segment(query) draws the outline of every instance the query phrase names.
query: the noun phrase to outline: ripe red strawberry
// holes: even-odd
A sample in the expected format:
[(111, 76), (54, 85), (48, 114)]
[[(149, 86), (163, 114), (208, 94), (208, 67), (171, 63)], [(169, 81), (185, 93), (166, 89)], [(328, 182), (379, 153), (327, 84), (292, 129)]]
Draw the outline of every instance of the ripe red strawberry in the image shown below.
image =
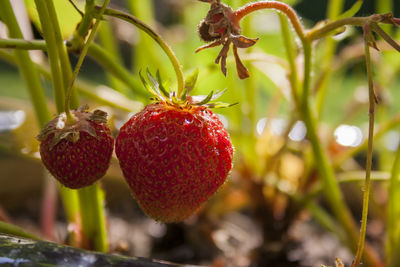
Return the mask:
[(175, 99), (174, 103), (170, 100), (162, 101), (148, 105), (140, 112), (134, 115), (121, 129), (116, 141), (116, 153), (125, 178), (142, 209), (147, 215), (156, 220), (164, 222), (179, 222), (190, 216), (207, 200), (211, 197), (224, 182), (232, 166), (233, 148), (228, 134), (220, 120), (212, 111), (205, 106), (196, 106), (186, 100), (184, 105)]
[(76, 189), (84, 187), (92, 184), (99, 179), (104, 176), (108, 168), (112, 154), (114, 141), (110, 131), (106, 124), (106, 118), (107, 114), (103, 111), (97, 110), (91, 113), (85, 111), (86, 107), (71, 111), (76, 122), (68, 123), (66, 114), (62, 113), (47, 124), (38, 137), (40, 144), (40, 153), (43, 163), (49, 171), (60, 183), (69, 188)]

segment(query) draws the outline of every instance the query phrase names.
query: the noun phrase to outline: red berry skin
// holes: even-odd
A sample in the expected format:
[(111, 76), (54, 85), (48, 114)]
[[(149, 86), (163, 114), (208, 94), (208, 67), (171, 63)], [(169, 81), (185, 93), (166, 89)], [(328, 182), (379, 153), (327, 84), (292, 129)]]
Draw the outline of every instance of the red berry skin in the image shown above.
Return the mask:
[(54, 137), (54, 133), (48, 135), (40, 144), (40, 153), (43, 163), (49, 171), (60, 183), (69, 188), (73, 189), (77, 189), (88, 186), (92, 184), (104, 176), (109, 166), (114, 144), (114, 140), (109, 129), (106, 124), (89, 121), (90, 126), (93, 127), (97, 138), (85, 131), (79, 131), (79, 140), (74, 143), (67, 139), (60, 140), (56, 145), (52, 147)]
[(178, 107), (161, 103), (147, 105), (141, 112), (134, 115), (121, 129), (116, 141), (116, 153), (125, 178), (142, 209), (148, 216), (156, 220), (168, 223), (182, 221), (194, 213), (206, 201), (211, 197), (224, 182), (232, 166), (233, 147), (228, 134), (218, 117), (210, 110), (204, 107)]

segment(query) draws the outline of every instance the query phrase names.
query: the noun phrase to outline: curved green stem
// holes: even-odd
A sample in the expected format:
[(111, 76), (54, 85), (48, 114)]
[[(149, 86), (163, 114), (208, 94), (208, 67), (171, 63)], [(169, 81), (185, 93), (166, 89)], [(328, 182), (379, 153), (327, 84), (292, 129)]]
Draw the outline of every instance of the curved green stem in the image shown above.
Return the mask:
[(110, 16), (116, 17), (126, 21), (134, 25), (149, 35), (152, 39), (156, 41), (168, 57), (170, 61), (174, 68), (177, 79), (177, 98), (181, 98), (181, 96), (184, 91), (184, 86), (185, 86), (183, 74), (181, 66), (177, 58), (172, 50), (162, 37), (157, 33), (148, 25), (135, 17), (127, 13), (112, 9), (107, 8), (104, 14)]
[(352, 265), (354, 267), (358, 267), (364, 250), (364, 246), (366, 233), (367, 223), (369, 197), (370, 193), (370, 185), (372, 162), (373, 147), (374, 127), (374, 120), (375, 100), (376, 102), (372, 75), (371, 64), (370, 49), (368, 43), (368, 39), (367, 35), (372, 33), (370, 32), (369, 25), (364, 26), (364, 34), (366, 67), (368, 79), (369, 97), (369, 125), (368, 144), (368, 148), (366, 164), (366, 174), (364, 188), (363, 203), (361, 225), (359, 242), (358, 243), (356, 256), (354, 261)]
[(299, 18), (294, 10), (288, 5), (282, 2), (274, 1), (261, 1), (257, 2), (252, 2), (242, 7), (235, 11), (234, 15), (237, 22), (239, 22), (242, 18), (251, 13), (258, 10), (263, 9), (274, 9), (278, 10), (282, 12), (287, 16), (291, 23), (294, 29), (301, 40), (304, 40), (305, 36), (305, 32), (302, 24), (301, 23)]

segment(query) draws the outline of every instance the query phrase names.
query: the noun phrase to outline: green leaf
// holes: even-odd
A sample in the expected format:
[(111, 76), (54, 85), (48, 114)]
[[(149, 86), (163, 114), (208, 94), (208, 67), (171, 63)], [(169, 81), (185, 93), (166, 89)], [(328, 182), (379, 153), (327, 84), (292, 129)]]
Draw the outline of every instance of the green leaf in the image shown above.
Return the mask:
[(159, 84), (155, 77), (153, 76), (152, 75), (148, 68), (147, 67), (146, 72), (147, 77), (151, 84), (154, 89), (158, 89), (159, 88)]
[(222, 90), (218, 92), (217, 92), (212, 96), (211, 101), (212, 101), (219, 98), (220, 97), (225, 93), (227, 89), (226, 88)]
[(353, 17), (360, 9), (363, 3), (363, 0), (357, 0), (352, 6), (352, 7), (340, 15), (337, 19), (347, 18), (349, 17)]
[(209, 108), (226, 108), (231, 107), (238, 104), (238, 102), (230, 104), (229, 103), (217, 102), (212, 102), (214, 103), (209, 103), (204, 106), (207, 106)]
[(213, 91), (211, 91), (204, 99), (197, 103), (194, 104), (198, 105), (202, 105), (207, 103), (211, 100), (213, 95)]
[(140, 78), (147, 91), (152, 95), (156, 97), (157, 99), (161, 98), (161, 100), (165, 100), (162, 96), (157, 93), (153, 87), (154, 86), (149, 85), (143, 76), (141, 72), (141, 71), (140, 69), (139, 74)]
[(165, 95), (164, 92), (163, 93), (161, 89), (160, 91), (160, 86), (158, 82), (154, 76), (151, 73), (147, 67), (146, 73), (147, 77), (150, 82), (151, 86), (153, 90), (157, 95), (157, 98), (163, 99), (164, 101), (165, 97), (168, 98), (168, 95)]
[(198, 76), (199, 72), (198, 68), (196, 68), (192, 74), (188, 76), (186, 80), (185, 81), (185, 89), (187, 93), (190, 93), (193, 89), (197, 81)]
[(157, 70), (156, 75), (159, 86), (159, 88), (163, 95), (168, 98), (169, 96), (168, 90), (167, 90), (165, 85), (168, 83), (163, 83), (159, 70)]

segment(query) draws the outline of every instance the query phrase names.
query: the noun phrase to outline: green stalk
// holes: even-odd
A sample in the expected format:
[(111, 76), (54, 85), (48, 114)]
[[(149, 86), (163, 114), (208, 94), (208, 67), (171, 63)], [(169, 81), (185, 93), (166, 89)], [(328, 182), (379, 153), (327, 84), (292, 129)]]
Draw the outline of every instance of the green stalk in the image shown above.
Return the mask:
[(57, 110), (58, 114), (64, 111), (64, 104), (65, 98), (64, 85), (62, 76), (62, 72), (60, 67), (60, 63), (57, 45), (56, 42), (54, 25), (51, 21), (45, 0), (35, 0), (35, 2), (39, 16), (40, 22), (42, 27), (43, 35), (47, 45), (47, 49), (50, 66), (53, 78), (52, 82)]
[(333, 31), (337, 29), (347, 25), (358, 26), (364, 26), (367, 22), (371, 20), (371, 17), (351, 17), (349, 18), (345, 18), (330, 22), (322, 27), (313, 29), (307, 32), (306, 36), (305, 36), (307, 40), (312, 41), (314, 41), (324, 37), (329, 34)]
[[(17, 50), (14, 51), (17, 64), (22, 77), (25, 81), (33, 104), (40, 128), (43, 128), (47, 122), (51, 120), (51, 116), (49, 111), (44, 93), (40, 80), (39, 74), (27, 51)], [(0, 10), (0, 14), (3, 20), (6, 24), (8, 28), (10, 37), (13, 38), (24, 39), (9, 1), (9, 0), (2, 1), (2, 7)], [(66, 189), (60, 191), (66, 210), (67, 219), (70, 223), (78, 225), (79, 223), (77, 215), (79, 211), (79, 207), (77, 204), (77, 195), (71, 190), (65, 190)], [(71, 237), (75, 240), (72, 232)]]
[(12, 224), (7, 223), (2, 221), (0, 221), (0, 233), (22, 237), (31, 239), (36, 240), (41, 240), (41, 239), (19, 227)]
[[(375, 2), (376, 4), (376, 9), (378, 14), (382, 14), (390, 12), (393, 12), (394, 8), (393, 4), (394, 4), (392, 0), (380, 0)], [(382, 27), (387, 33), (392, 34), (393, 30), (392, 32), (393, 27), (390, 25), (382, 25)]]
[[(83, 243), (85, 248), (103, 252), (108, 252), (108, 246), (106, 224), (104, 205), (104, 196), (100, 187), (99, 183), (94, 183), (96, 184), (78, 190), (79, 200), (81, 211), (82, 227)], [(65, 110), (66, 114), (70, 116), (70, 103), (74, 82), (78, 75), (79, 71), (88, 51), (89, 47), (95, 36), (101, 21), (101, 18), (110, 0), (105, 0), (98, 14), (98, 17), (82, 50), (79, 58), (72, 75), (66, 94)]]
[(369, 97), (369, 127), (368, 144), (368, 148), (366, 164), (366, 175), (364, 189), (362, 215), (360, 234), (359, 242), (358, 243), (356, 256), (354, 261), (351, 267), (358, 267), (364, 250), (364, 246), (367, 226), (368, 206), (369, 202), (370, 188), (370, 183), (372, 163), (373, 146), (374, 128), (374, 122), (375, 100), (376, 102), (375, 95), (372, 74), (371, 65), (370, 48), (368, 44), (368, 34), (373, 34), (369, 30), (365, 30), (370, 26), (366, 25), (364, 28), (365, 56), (366, 62), (366, 67), (368, 79)]
[[(64, 43), (61, 32), (57, 16), (54, 4), (52, 0), (46, 0), (47, 8), (50, 20), (54, 25), (53, 26), (56, 47), (58, 52), (61, 70), (62, 77), (63, 79), (64, 89), (68, 88), (69, 82), (71, 80), (72, 74), (71, 65), (65, 44)], [(79, 98), (75, 87), (72, 92), (71, 102), (72, 108), (79, 108)]]
[(182, 69), (180, 64), (178, 60), (173, 51), (160, 35), (156, 32), (148, 25), (135, 17), (127, 13), (122, 12), (114, 9), (107, 8), (105, 12), (106, 15), (116, 17), (120, 19), (124, 20), (134, 25), (143, 31), (151, 37), (155, 41), (156, 41), (168, 57), (170, 61), (173, 66), (177, 79), (177, 84), (178, 90), (177, 88), (176, 95), (178, 99), (179, 99), (184, 91), (185, 84)]
[[(96, 33), (101, 21), (101, 18), (106, 8), (110, 1), (111, 0), (105, 0), (98, 14), (99, 18), (97, 19), (87, 40), (81, 51), (80, 56), (73, 72), (72, 75), (71, 79), (69, 80), (69, 84), (66, 90), (65, 107), (64, 105), (65, 112), (69, 117), (71, 116), (70, 111), (70, 103), (72, 95), (73, 89), (73, 85), (85, 58), (88, 51), (90, 45), (94, 39)], [(40, 0), (35, 0), (38, 1)]]
[[(317, 114), (322, 114), (322, 110), (324, 106), (324, 103), (327, 90), (327, 85), (329, 82), (331, 75), (331, 66), (332, 62), (337, 46), (335, 40), (331, 37), (327, 37), (324, 41), (323, 48), (324, 50), (322, 58), (323, 58), (323, 65), (321, 69), (324, 74), (323, 78), (318, 89), (317, 102), (316, 107), (317, 105)], [(327, 18), (330, 20), (335, 20), (339, 16), (342, 11), (343, 7), (343, 0), (330, 0), (328, 3)]]
[(343, 9), (344, 0), (331, 0), (328, 2), (327, 17), (328, 19), (333, 20), (337, 18), (339, 16)]
[(391, 262), (391, 259), (394, 253), (394, 249), (399, 242), (399, 222), (400, 208), (399, 204), (400, 198), (400, 183), (399, 179), (400, 173), (400, 146), (399, 146), (396, 153), (391, 172), (390, 179), (389, 187), (388, 206), (387, 223), (386, 250), (386, 255), (387, 263)]
[[(38, 12), (42, 28), (48, 54), (52, 76), (52, 81), (57, 111), (59, 113), (64, 112), (65, 89), (63, 79), (55, 33), (55, 23), (50, 16), (45, 0), (35, 0), (35, 2)], [(71, 222), (79, 228), (80, 223), (78, 197), (76, 191), (67, 188), (63, 186), (59, 185), (59, 189), (68, 221)], [(79, 239), (71, 231), (70, 240), (72, 244), (77, 245)]]
[(289, 64), (290, 70), (290, 77), (289, 75), (291, 86), (292, 91), (292, 96), (294, 101), (298, 106), (299, 102), (299, 95), (298, 97), (299, 91), (299, 84), (297, 72), (297, 67), (295, 62), (296, 52), (296, 48), (295, 48), (293, 43), (293, 39), (290, 32), (289, 25), (287, 17), (284, 14), (280, 13), (279, 14), (280, 23), (281, 27), (281, 31), (287, 58)]
[[(247, 5), (235, 11), (235, 16), (238, 21), (247, 15), (254, 11), (267, 8), (278, 9), (288, 17), (302, 44), (304, 53), (304, 74), (303, 87), (300, 106), (298, 108), (300, 112), (307, 129), (307, 135), (312, 147), (313, 154), (323, 185), (325, 196), (335, 216), (344, 228), (347, 236), (350, 248), (355, 249), (357, 237), (357, 228), (349, 210), (345, 203), (338, 184), (335, 178), (333, 169), (329, 162), (320, 142), (317, 133), (317, 128), (316, 117), (313, 113), (310, 105), (311, 91), (310, 93), (311, 79), (312, 53), (312, 42), (316, 37), (320, 38), (331, 31), (339, 27), (349, 24), (353, 25), (362, 22), (361, 26), (370, 18), (348, 18), (329, 23), (322, 28), (310, 31), (306, 34), (302, 25), (295, 11), (289, 6), (281, 2), (273, 1), (259, 1)], [(373, 250), (366, 250), (367, 262), (380, 266), (380, 259)]]
[(104, 209), (104, 194), (98, 182), (96, 184), (83, 188), (79, 190), (79, 196), (80, 204), (82, 215), (82, 222), (83, 242), (84, 248), (93, 250), (101, 252), (108, 252), (108, 245), (107, 238), (106, 223)]
[(303, 120), (306, 126), (308, 138), (311, 144), (317, 168), (322, 179), (323, 188), (325, 195), (324, 195), (330, 205), (335, 216), (340, 222), (345, 229), (348, 236), (348, 244), (354, 249), (356, 245), (357, 234), (356, 236), (357, 229), (352, 217), (345, 203), (336, 179), (335, 179), (333, 170), (328, 162), (327, 158), (319, 141), (317, 133), (316, 120), (311, 111), (309, 102), (310, 88), (311, 60), (311, 44), (308, 42), (304, 42), (303, 46), (304, 50), (305, 64), (304, 63), (305, 72), (302, 96), (301, 112)]
[(44, 41), (40, 40), (28, 40), (12, 38), (7, 39), (1, 38), (0, 39), (0, 48), (11, 49), (32, 50), (45, 50), (46, 48), (46, 44)]
[(85, 3), (85, 10), (84, 15), (81, 21), (75, 34), (79, 37), (81, 44), (85, 41), (84, 40), (92, 26), (93, 19), (94, 17), (94, 13), (95, 1), (93, 0), (86, 0)]
[(348, 234), (355, 236), (355, 232), (356, 228), (350, 213), (344, 203), (343, 197), (337, 182), (334, 176), (334, 172), (329, 163), (318, 138), (315, 118), (312, 113), (309, 102), (310, 100), (310, 91), (311, 57), (312, 56), (311, 45), (308, 41), (303, 43), (305, 61), (304, 66), (305, 73), (302, 96), (301, 113), (307, 129), (308, 137), (311, 143), (315, 161), (322, 179), (325, 196), (331, 207), (335, 216), (345, 228)]
[[(304, 52), (304, 77), (301, 109), (300, 111), (307, 129), (308, 138), (311, 144), (314, 156), (318, 170), (321, 176), (326, 199), (330, 205), (335, 216), (344, 228), (347, 236), (350, 248), (355, 249), (357, 245), (357, 229), (352, 216), (348, 208), (345, 203), (341, 192), (338, 183), (335, 178), (333, 168), (329, 163), (317, 135), (316, 120), (311, 110), (309, 102), (310, 94), (310, 88), (312, 53), (312, 47), (310, 42), (305, 37), (302, 41)], [(366, 261), (373, 266), (381, 266), (380, 259), (372, 249), (368, 248), (365, 252), (366, 256)]]

